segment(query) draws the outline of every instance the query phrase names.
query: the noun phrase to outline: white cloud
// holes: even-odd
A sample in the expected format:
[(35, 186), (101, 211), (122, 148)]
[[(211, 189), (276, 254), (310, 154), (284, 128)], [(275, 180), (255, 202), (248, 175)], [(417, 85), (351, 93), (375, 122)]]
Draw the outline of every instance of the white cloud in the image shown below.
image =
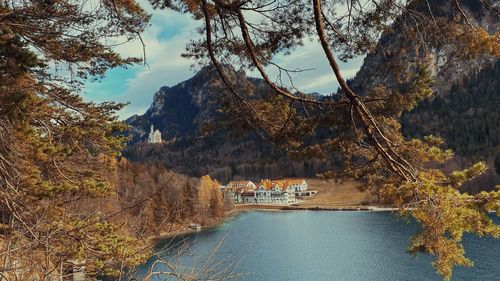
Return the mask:
[[(292, 74), (291, 75), (295, 87), (304, 92), (317, 92), (321, 94), (329, 94), (336, 91), (339, 85), (336, 80), (331, 68), (319, 43), (311, 40), (307, 42), (302, 46), (293, 51), (292, 55), (286, 56), (281, 55), (276, 57), (276, 61), (283, 67), (289, 69), (303, 69), (308, 71)], [(347, 63), (340, 63), (341, 71), (345, 79), (353, 78), (364, 60), (360, 57), (352, 60)], [(277, 77), (279, 71), (274, 67), (271, 66), (267, 68), (272, 77)], [(282, 78), (285, 85), (290, 86), (288, 79)]]
[[(171, 86), (191, 77), (193, 73), (190, 69), (191, 61), (181, 57), (187, 43), (198, 35), (196, 31), (198, 24), (187, 15), (165, 10), (154, 10), (151, 25), (142, 35), (144, 41), (146, 46), (146, 55), (148, 66), (143, 66), (135, 70), (134, 77), (121, 82), (126, 84), (126, 91), (117, 95), (113, 95), (115, 100), (119, 102), (130, 102), (130, 104), (120, 112), (120, 118), (126, 118), (134, 114), (142, 114), (148, 108), (152, 101), (153, 94), (162, 86)], [(117, 47), (116, 50), (123, 56), (143, 57), (143, 53), (142, 46), (138, 40)], [(108, 77), (107, 79), (113, 79), (113, 77)]]
[[(193, 62), (181, 57), (189, 40), (200, 36), (196, 30), (203, 23), (197, 22), (187, 15), (165, 10), (151, 10), (149, 3), (143, 6), (148, 8), (152, 15), (151, 25), (142, 36), (146, 45), (148, 67), (135, 68), (133, 77), (120, 82), (126, 84), (124, 93), (112, 93), (113, 89), (106, 88), (113, 100), (119, 102), (131, 102), (128, 106), (120, 112), (120, 118), (126, 118), (134, 114), (143, 114), (151, 104), (154, 93), (162, 86), (172, 86), (190, 78), (194, 73), (189, 69)], [(293, 74), (293, 81), (295, 86), (303, 92), (317, 92), (323, 94), (329, 94), (337, 90), (338, 85), (318, 41), (310, 41), (304, 42), (304, 46), (295, 49), (290, 56), (279, 55), (274, 59), (282, 66), (289, 69), (299, 68), (312, 70), (304, 72)], [(116, 50), (124, 56), (142, 57), (142, 46), (138, 40), (117, 47)], [(363, 61), (360, 57), (346, 64), (341, 63), (341, 68), (346, 79), (354, 76)], [(268, 67), (269, 75), (274, 80), (279, 72), (273, 67)], [(247, 74), (255, 77), (259, 76), (255, 71)], [(112, 75), (105, 79), (113, 79)], [(96, 100), (101, 101), (105, 99), (97, 98)]]

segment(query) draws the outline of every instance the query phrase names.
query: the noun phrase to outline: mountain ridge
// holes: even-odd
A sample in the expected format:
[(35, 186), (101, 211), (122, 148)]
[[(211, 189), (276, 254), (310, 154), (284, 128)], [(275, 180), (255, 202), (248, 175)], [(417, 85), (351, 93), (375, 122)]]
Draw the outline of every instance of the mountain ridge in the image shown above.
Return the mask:
[[(126, 123), (131, 126), (130, 134), (131, 140), (123, 155), (133, 161), (158, 161), (175, 171), (193, 176), (201, 176), (207, 174), (225, 183), (235, 177), (257, 180), (263, 178), (296, 177), (314, 177), (318, 173), (324, 172), (334, 166), (334, 161), (311, 158), (303, 160), (294, 160), (287, 156), (286, 152), (261, 139), (254, 133), (244, 130), (237, 132), (228, 128), (221, 127), (220, 121), (224, 104), (222, 91), (226, 91), (213, 67), (205, 66), (191, 78), (171, 87), (162, 87), (155, 93), (153, 102), (149, 109), (142, 115), (135, 115), (127, 119)], [(226, 66), (226, 72), (233, 83), (250, 85), (251, 92), (245, 94), (249, 99), (258, 99), (271, 90), (263, 80), (246, 76), (244, 72), (235, 70), (231, 67)], [(164, 143), (151, 145), (145, 143), (151, 124), (161, 132)], [(207, 132), (207, 127), (217, 127)]]
[[(211, 173), (212, 177), (226, 181), (236, 176), (256, 180), (263, 178), (272, 178), (298, 176), (313, 176), (336, 166), (335, 160), (326, 161), (317, 159), (308, 159), (299, 161), (288, 158), (285, 152), (261, 140), (254, 134), (250, 133), (236, 136), (229, 129), (219, 128), (210, 134), (206, 132), (207, 125), (216, 124), (223, 106), (222, 92), (226, 91), (215, 70), (209, 66), (205, 66), (191, 78), (171, 87), (163, 86), (155, 93), (152, 105), (143, 115), (134, 115), (125, 121), (132, 126), (130, 133), (132, 137), (131, 146), (125, 150), (125, 155), (136, 161), (158, 160), (178, 172), (196, 176)], [(489, 55), (479, 56), (473, 60), (454, 55), (457, 51), (450, 47), (454, 42), (446, 42), (431, 52), (431, 56), (422, 56), (418, 49), (404, 39), (397, 28), (383, 33), (374, 51), (367, 55), (361, 68), (353, 79), (348, 82), (357, 93), (365, 94), (379, 84), (392, 91), (399, 91), (400, 84), (398, 79), (397, 67), (416, 71), (420, 62), (426, 62), (435, 80), (433, 88), (436, 95), (429, 100), (453, 95), (452, 88), (474, 74), (488, 69), (497, 60)], [(236, 85), (244, 85), (252, 89), (248, 96), (256, 99), (269, 92), (269, 88), (262, 79), (247, 77), (243, 71), (237, 71), (230, 66), (224, 66), (229, 79)], [(411, 120), (421, 120), (414, 114), (434, 114), (432, 107), (424, 109), (417, 106), (416, 112), (405, 112), (402, 117), (403, 134), (408, 137), (421, 136), (422, 133), (446, 136), (445, 132), (439, 127), (428, 128), (419, 133), (409, 129), (412, 125)], [(464, 7), (474, 19), (474, 23), (485, 27), (489, 32), (500, 32), (500, 27), (498, 17), (483, 11), (474, 10), (475, 4), (479, 0), (469, 0)], [(161, 132), (166, 143), (159, 145), (149, 146), (143, 143), (146, 138), (151, 124)], [(447, 140), (462, 158), (451, 166), (458, 169), (466, 167), (474, 157), (464, 156), (460, 148)], [(448, 16), (455, 16), (437, 1), (433, 0), (431, 4), (439, 6), (438, 13)], [(500, 184), (499, 177), (491, 169), (489, 184)], [(491, 164), (493, 150), (481, 155)], [(322, 98), (314, 93), (314, 98)], [(493, 134), (487, 130), (483, 134)]]

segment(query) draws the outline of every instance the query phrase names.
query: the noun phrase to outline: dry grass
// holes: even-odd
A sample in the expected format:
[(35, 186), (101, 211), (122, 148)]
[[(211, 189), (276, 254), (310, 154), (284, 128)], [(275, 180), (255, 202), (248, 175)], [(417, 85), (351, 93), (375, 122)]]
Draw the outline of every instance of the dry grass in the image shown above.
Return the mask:
[(367, 193), (359, 191), (353, 181), (336, 182), (332, 181), (325, 181), (317, 179), (308, 179), (309, 190), (316, 190), (319, 192), (312, 197), (301, 202), (299, 206), (308, 208), (313, 207), (329, 208), (342, 207), (359, 206), (368, 203), (372, 196)]

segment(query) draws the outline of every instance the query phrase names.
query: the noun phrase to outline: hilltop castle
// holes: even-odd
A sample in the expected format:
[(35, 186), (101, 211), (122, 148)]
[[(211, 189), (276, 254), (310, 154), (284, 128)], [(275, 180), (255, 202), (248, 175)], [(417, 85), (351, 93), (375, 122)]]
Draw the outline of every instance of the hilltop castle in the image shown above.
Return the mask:
[(162, 141), (161, 132), (158, 130), (154, 130), (154, 128), (152, 124), (151, 123), (150, 132), (148, 138), (148, 143), (153, 144), (157, 143), (161, 143)]

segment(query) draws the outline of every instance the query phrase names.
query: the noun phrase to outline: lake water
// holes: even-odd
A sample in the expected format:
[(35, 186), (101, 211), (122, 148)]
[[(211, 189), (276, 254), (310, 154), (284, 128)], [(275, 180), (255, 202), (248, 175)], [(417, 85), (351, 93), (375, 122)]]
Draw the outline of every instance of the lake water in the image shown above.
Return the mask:
[[(192, 242), (190, 250), (197, 257), (207, 256), (223, 240), (212, 260), (224, 260), (223, 264), (237, 263), (236, 271), (244, 273), (238, 280), (269, 281), (354, 281), (367, 280), (371, 281), (406, 280), (410, 281), (441, 280), (431, 265), (433, 258), (428, 255), (411, 256), (406, 251), (409, 239), (418, 229), (415, 223), (407, 224), (390, 212), (326, 212), (304, 211), (274, 212), (250, 211), (239, 214), (217, 227), (200, 233), (187, 236), (186, 240)], [(489, 238), (478, 238), (467, 234), (464, 239), (466, 253), (475, 263), (474, 268), (456, 268), (452, 280), (489, 281), (500, 280), (500, 240)], [(179, 260), (183, 264), (199, 263), (187, 255)], [(139, 277), (152, 265), (153, 258), (137, 272)], [(162, 255), (168, 259), (177, 248), (173, 247), (170, 251), (165, 250)]]

